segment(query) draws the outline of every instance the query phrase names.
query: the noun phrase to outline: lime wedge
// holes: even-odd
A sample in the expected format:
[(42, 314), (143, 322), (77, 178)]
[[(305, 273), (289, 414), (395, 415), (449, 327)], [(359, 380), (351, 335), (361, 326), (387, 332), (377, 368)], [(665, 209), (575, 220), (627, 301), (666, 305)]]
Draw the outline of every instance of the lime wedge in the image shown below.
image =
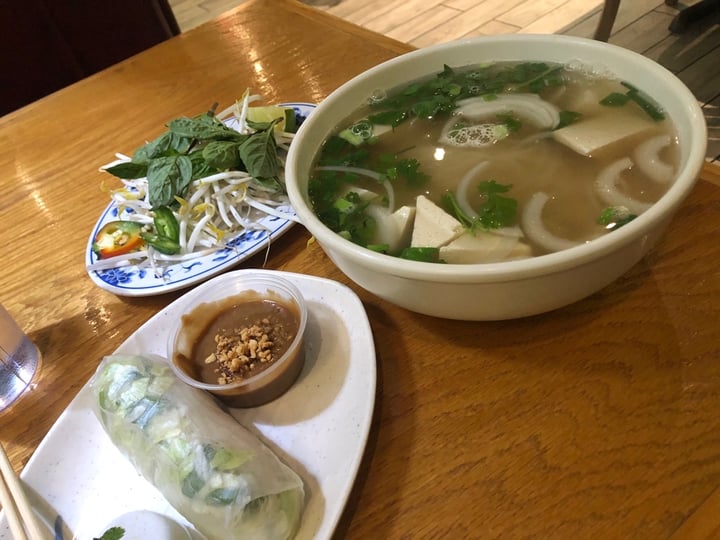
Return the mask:
[(247, 111), (247, 120), (258, 123), (269, 123), (278, 119), (281, 120), (275, 125), (274, 129), (279, 132), (286, 131), (294, 131), (295, 127), (295, 121), (294, 112), (292, 109), (279, 106), (262, 106), (258, 107), (249, 107)]

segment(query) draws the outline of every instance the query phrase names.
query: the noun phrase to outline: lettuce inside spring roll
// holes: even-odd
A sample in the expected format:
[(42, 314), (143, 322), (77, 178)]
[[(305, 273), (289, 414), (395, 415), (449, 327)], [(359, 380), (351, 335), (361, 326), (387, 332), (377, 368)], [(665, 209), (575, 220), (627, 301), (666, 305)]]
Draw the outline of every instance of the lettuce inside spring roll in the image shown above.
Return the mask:
[(154, 357), (115, 355), (104, 358), (90, 382), (95, 398), (95, 413), (113, 442), (145, 478), (157, 488), (174, 508), (210, 539), (291, 539), (298, 527), (303, 507), (304, 493), (302, 480), (256, 437), (220, 408), (207, 393), (186, 385), (176, 377), (163, 359)]

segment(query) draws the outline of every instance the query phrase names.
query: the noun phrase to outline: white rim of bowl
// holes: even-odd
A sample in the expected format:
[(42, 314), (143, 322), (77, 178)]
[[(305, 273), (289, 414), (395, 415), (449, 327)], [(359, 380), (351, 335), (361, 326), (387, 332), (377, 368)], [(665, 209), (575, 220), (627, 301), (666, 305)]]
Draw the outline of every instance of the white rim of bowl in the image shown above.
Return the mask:
[[(459, 47), (476, 46), (486, 42), (511, 44), (545, 42), (549, 40), (560, 44), (594, 50), (607, 49), (613, 57), (629, 57), (649, 71), (664, 79), (673, 93), (683, 97), (688, 104), (685, 111), (692, 121), (692, 138), (704, 143), (691, 146), (684, 166), (668, 191), (650, 208), (624, 227), (590, 242), (561, 251), (526, 259), (493, 263), (467, 264), (442, 264), (411, 261), (374, 252), (356, 245), (326, 227), (311, 210), (307, 198), (306, 180), (302, 193), (297, 182), (289, 182), (287, 186), (289, 198), (300, 220), (315, 237), (322, 246), (379, 271), (407, 278), (439, 282), (474, 282), (511, 281), (558, 271), (588, 263), (641, 237), (660, 222), (671, 217), (694, 186), (705, 158), (706, 146), (706, 130), (704, 116), (696, 99), (687, 87), (671, 72), (659, 64), (637, 53), (609, 43), (574, 36), (525, 34), (506, 36), (484, 36), (440, 44), (403, 54), (379, 64), (354, 77), (333, 91), (301, 125), (296, 136), (298, 144), (291, 145), (286, 162), (286, 179), (289, 171), (297, 178), (296, 171), (300, 157), (304, 153), (316, 154), (322, 141), (305, 142), (304, 132), (309, 131), (318, 123), (325, 107), (343, 99), (345, 93), (360, 80), (381, 74), (410, 59)], [(308, 206), (296, 204), (301, 200)]]

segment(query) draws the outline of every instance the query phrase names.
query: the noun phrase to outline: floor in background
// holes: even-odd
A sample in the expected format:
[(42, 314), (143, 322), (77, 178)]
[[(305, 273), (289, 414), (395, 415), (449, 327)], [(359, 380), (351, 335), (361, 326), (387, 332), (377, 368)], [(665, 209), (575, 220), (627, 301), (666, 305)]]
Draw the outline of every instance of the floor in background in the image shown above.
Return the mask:
[[(418, 47), (470, 36), (516, 33), (560, 33), (591, 38), (598, 21), (603, 0), (340, 0), (306, 0), (308, 4), (359, 25)], [(679, 9), (665, 5), (663, 0), (623, 0), (609, 42), (635, 51), (655, 60), (677, 75), (693, 92), (703, 107), (708, 125), (708, 159), (720, 160), (720, 17), (714, 16), (693, 25), (680, 35), (669, 33), (668, 26)], [(169, 0), (182, 31), (186, 31), (235, 7), (246, 0)], [(695, 2), (686, 0), (679, 8)]]
[[(326, 11), (351, 22), (418, 47), (467, 36), (520, 32), (545, 33), (556, 33), (598, 10), (602, 4), (602, 0), (305, 0), (306, 4)], [(240, 4), (246, 0), (169, 0), (182, 30), (187, 30)]]

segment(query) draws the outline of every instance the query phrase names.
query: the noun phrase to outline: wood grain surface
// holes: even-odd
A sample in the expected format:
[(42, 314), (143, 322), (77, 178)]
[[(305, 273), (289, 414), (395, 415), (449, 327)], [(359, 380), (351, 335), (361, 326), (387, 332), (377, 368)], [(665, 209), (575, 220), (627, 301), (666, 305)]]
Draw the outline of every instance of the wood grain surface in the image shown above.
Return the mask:
[[(661, 244), (629, 273), (589, 299), (545, 315), (509, 322), (477, 323), (440, 320), (408, 312), (364, 292), (347, 280), (299, 225), (274, 244), (266, 267), (321, 276), (347, 284), (360, 296), (370, 319), (377, 349), (378, 389), (374, 422), (358, 479), (336, 534), (338, 538), (624, 538), (711, 537), (718, 532), (720, 469), (720, 274), (716, 264), (720, 257), (720, 172), (709, 164), (696, 188), (671, 223)], [(44, 357), (32, 390), (0, 415), (0, 439), (18, 472), (101, 360), (181, 292), (146, 298), (123, 298), (101, 290), (90, 281), (83, 266), (88, 235), (109, 198), (100, 188), (106, 176), (97, 171), (118, 151), (129, 152), (161, 131), (165, 122), (179, 115), (200, 113), (214, 102), (229, 104), (248, 87), (272, 101), (318, 101), (355, 74), (409, 49), (405, 46), (289, 0), (253, 0), (224, 16), (0, 119), (0, 239), (3, 249), (0, 300), (41, 348)], [(260, 267), (262, 254), (241, 267)]]

